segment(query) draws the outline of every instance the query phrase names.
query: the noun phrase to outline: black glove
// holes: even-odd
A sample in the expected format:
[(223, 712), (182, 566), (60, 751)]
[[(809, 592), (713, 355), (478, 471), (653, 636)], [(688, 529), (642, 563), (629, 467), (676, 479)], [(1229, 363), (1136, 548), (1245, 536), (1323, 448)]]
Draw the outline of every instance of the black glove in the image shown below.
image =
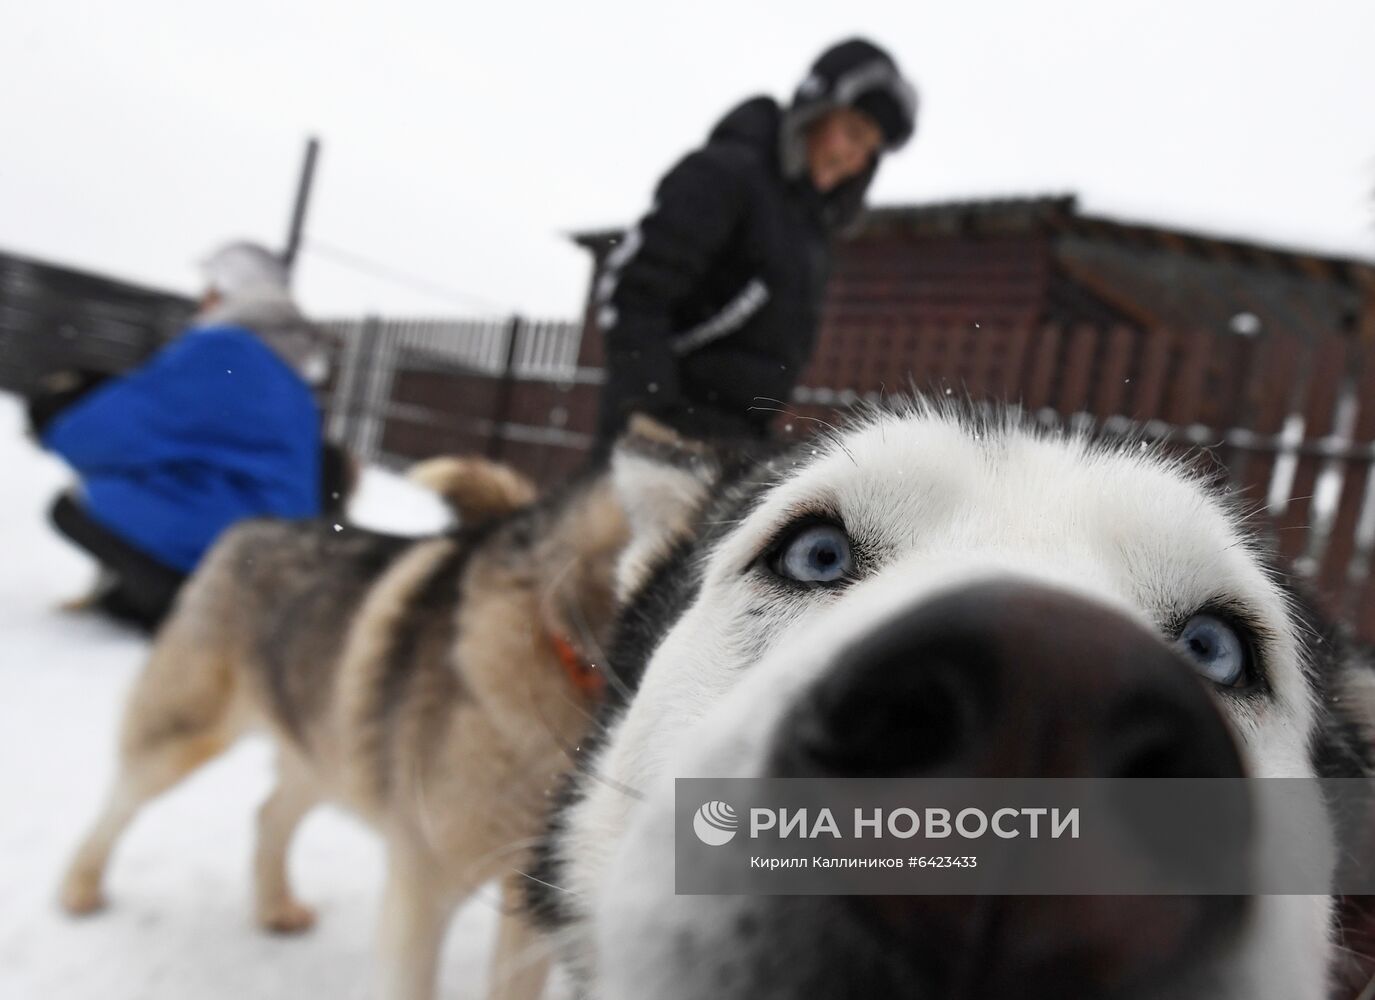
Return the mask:
[(46, 375), (40, 381), (36, 392), (27, 401), (27, 412), (31, 433), (40, 438), (48, 426), (60, 413), (112, 376), (106, 373), (83, 370), (63, 370)]

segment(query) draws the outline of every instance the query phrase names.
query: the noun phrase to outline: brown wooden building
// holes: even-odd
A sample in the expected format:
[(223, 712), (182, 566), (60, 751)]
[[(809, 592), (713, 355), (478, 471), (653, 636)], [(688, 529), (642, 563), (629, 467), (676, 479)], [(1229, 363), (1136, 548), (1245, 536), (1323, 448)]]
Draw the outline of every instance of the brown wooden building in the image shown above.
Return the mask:
[(116, 373), (135, 365), (177, 332), (193, 310), (193, 303), (181, 295), (86, 272), (26, 256), (0, 251), (0, 389), (21, 394), (34, 393), (43, 377), (56, 370), (75, 368), (96, 372)]
[[(1072, 196), (956, 202), (871, 209), (838, 248), (825, 306), (819, 349), (804, 384), (848, 387), (857, 372), (845, 349), (860, 331), (966, 326), (993, 329), (1042, 325), (1188, 329), (1246, 336), (1268, 331), (1354, 331), (1372, 296), (1370, 263), (1081, 214)], [(574, 239), (592, 253), (597, 273), (621, 231), (579, 233)], [(596, 368), (602, 361), (600, 341), (593, 329), (580, 348), (579, 363)]]
[[(801, 435), (838, 408), (913, 388), (1020, 406), (1036, 419), (1160, 439), (1186, 449), (1206, 447), (1245, 497), (1269, 511), (1285, 552), (1314, 574), (1333, 600), (1375, 638), (1375, 489), (1368, 489), (1375, 452), (1375, 270), (1371, 263), (1082, 214), (1070, 197), (875, 208), (837, 248), (817, 349), (788, 409), (803, 419), (781, 420), (781, 426)], [(549, 483), (579, 465), (594, 424), (603, 353), (590, 308), (584, 324), (397, 325), (384, 365), (363, 361), (357, 369), (383, 373), (387, 384), (372, 394), (374, 451), (400, 459), (445, 451), (486, 449)], [(620, 232), (603, 230), (574, 237), (593, 254), (593, 282)], [(455, 352), (461, 341), (463, 353), (488, 358), (483, 364), (461, 361)]]
[[(886, 392), (937, 388), (1059, 412), (1222, 428), (1253, 428), (1301, 410), (1310, 394), (1258, 381), (1263, 357), (1292, 354), (1275, 372), (1296, 385), (1316, 379), (1335, 400), (1344, 367), (1323, 359), (1320, 343), (1358, 344), (1375, 340), (1375, 270), (1370, 263), (1081, 214), (1070, 197), (975, 201), (872, 209), (837, 248), (817, 349), (792, 402), (804, 412), (820, 411)], [(397, 323), (388, 356), (397, 373), (369, 405), (397, 404), (377, 445), (383, 453), (410, 456), (463, 447), (498, 451), (543, 479), (576, 467), (594, 424), (604, 351), (590, 308), (581, 325), (513, 321)], [(621, 231), (598, 231), (573, 237), (593, 254), (592, 288)], [(470, 380), (460, 392), (441, 373)]]

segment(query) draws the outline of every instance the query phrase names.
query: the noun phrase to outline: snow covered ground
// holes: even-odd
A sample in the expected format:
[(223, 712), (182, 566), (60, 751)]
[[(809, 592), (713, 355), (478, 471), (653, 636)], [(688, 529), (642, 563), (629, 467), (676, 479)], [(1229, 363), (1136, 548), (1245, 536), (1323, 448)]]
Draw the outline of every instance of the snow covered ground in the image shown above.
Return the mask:
[[(381, 888), (382, 853), (372, 834), (345, 814), (323, 807), (307, 818), (293, 847), (292, 870), (299, 897), (317, 908), (319, 923), (309, 934), (291, 939), (262, 934), (251, 923), (248, 874), (254, 811), (269, 789), (272, 761), (267, 743), (249, 739), (156, 802), (137, 820), (115, 855), (108, 882), (109, 910), (78, 922), (62, 915), (53, 902), (59, 871), (111, 778), (117, 719), (125, 692), (146, 651), (145, 639), (97, 617), (55, 611), (58, 602), (84, 591), (93, 577), (92, 564), (54, 535), (45, 522), (45, 508), (70, 475), (61, 463), (37, 450), (24, 436), (21, 409), (12, 397), (0, 395), (0, 998), (10, 1000), (176, 1000), (370, 996), (375, 910)], [(453, 924), (443, 965), (442, 997), (481, 997), (495, 924), (495, 893), (488, 892), (473, 901)], [(393, 530), (434, 528), (446, 518), (438, 501), (393, 476), (369, 469), (350, 519)]]

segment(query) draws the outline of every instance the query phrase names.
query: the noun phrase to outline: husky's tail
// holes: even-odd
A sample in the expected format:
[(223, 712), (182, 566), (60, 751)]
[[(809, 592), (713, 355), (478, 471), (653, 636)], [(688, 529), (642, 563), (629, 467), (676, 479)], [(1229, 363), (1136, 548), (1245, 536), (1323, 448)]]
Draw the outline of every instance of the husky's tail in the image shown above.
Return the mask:
[(417, 463), (408, 470), (409, 479), (438, 493), (453, 510), (463, 525), (474, 525), (503, 515), (533, 502), (537, 493), (534, 484), (524, 476), (508, 466), (478, 457), (442, 456)]

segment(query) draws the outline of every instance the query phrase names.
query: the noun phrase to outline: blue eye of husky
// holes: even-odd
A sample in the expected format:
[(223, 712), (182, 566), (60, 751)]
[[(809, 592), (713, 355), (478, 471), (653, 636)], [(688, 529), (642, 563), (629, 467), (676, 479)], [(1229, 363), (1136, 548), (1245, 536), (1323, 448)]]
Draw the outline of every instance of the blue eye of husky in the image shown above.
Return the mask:
[(1245, 687), (1248, 682), (1248, 645), (1234, 628), (1218, 617), (1207, 614), (1198, 614), (1189, 619), (1177, 638), (1177, 646), (1195, 665), (1200, 674), (1218, 684), (1227, 687)]
[(793, 534), (777, 549), (773, 561), (773, 569), (778, 575), (795, 582), (825, 584), (835, 583), (847, 578), (852, 572), (854, 559), (850, 541), (844, 530), (837, 525), (824, 523), (812, 523)]

